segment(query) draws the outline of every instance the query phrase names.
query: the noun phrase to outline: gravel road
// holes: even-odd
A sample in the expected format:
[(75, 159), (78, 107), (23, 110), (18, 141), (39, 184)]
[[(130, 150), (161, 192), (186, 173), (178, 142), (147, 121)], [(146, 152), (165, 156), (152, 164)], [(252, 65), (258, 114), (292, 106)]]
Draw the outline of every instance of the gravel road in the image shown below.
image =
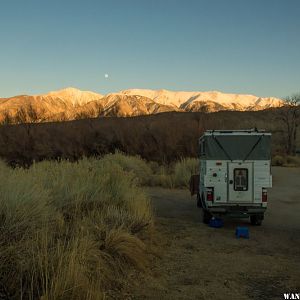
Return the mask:
[[(273, 177), (273, 187), (269, 192), (268, 209), (262, 226), (251, 226), (247, 219), (225, 219), (225, 226), (220, 229), (211, 228), (202, 223), (202, 211), (196, 207), (195, 197), (190, 197), (188, 191), (156, 188), (148, 188), (147, 191), (151, 198), (155, 210), (157, 234), (156, 243), (160, 250), (160, 257), (153, 259), (150, 272), (141, 278), (142, 283), (137, 284), (132, 290), (131, 299), (259, 299), (263, 300), (276, 299), (284, 299), (283, 293), (290, 292), (300, 292), (300, 168), (281, 168), (277, 167), (272, 169)], [(236, 239), (234, 233), (237, 225), (249, 226), (250, 234), (250, 239)]]

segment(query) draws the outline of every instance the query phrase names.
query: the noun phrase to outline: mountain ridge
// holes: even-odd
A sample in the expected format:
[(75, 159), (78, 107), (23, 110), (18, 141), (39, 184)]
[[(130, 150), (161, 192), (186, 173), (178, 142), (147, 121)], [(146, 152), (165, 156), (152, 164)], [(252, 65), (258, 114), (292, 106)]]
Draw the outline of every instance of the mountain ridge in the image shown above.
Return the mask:
[[(126, 117), (152, 114), (169, 111), (194, 112), (213, 112), (223, 110), (231, 110), (246, 111), (261, 110), (273, 107), (278, 107), (283, 105), (283, 100), (273, 97), (260, 97), (253, 95), (224, 93), (217, 91), (210, 91), (206, 92), (196, 91), (171, 91), (162, 89), (158, 90), (142, 89), (128, 89), (115, 93), (111, 93), (104, 95), (90, 91), (82, 91), (73, 87), (70, 87), (60, 90), (38, 95), (20, 95), (7, 98), (0, 98), (0, 121), (16, 120), (11, 123), (55, 121), (71, 120), (81, 118), (104, 116), (119, 116)], [(36, 120), (30, 120), (30, 113), (34, 118)]]

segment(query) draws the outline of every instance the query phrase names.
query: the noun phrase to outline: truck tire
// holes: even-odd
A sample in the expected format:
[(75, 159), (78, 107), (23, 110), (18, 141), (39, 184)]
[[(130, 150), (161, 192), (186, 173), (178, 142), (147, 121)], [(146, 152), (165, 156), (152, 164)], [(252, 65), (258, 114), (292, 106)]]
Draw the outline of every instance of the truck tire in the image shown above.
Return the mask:
[(202, 204), (201, 197), (199, 193), (197, 193), (197, 206), (198, 208), (202, 208)]
[(253, 215), (251, 216), (250, 217), (250, 221), (252, 225), (258, 226), (262, 225), (263, 217), (264, 216), (258, 215)]
[(211, 213), (207, 210), (205, 209), (203, 209), (203, 222), (204, 224), (208, 224), (210, 221), (212, 217)]

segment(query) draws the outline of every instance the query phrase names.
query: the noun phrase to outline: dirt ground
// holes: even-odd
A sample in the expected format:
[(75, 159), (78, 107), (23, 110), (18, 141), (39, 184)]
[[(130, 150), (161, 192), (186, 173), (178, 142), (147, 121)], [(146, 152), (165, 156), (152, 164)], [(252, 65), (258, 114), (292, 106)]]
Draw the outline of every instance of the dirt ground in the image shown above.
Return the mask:
[[(160, 257), (153, 259), (150, 271), (142, 277), (130, 293), (130, 299), (267, 299), (284, 299), (283, 293), (292, 292), (300, 292), (300, 168), (273, 168), (273, 186), (268, 195), (269, 199), (267, 212), (262, 226), (251, 226), (248, 219), (225, 219), (224, 227), (219, 229), (211, 228), (202, 223), (202, 210), (196, 207), (195, 197), (191, 198), (188, 191), (153, 188), (147, 189), (154, 205), (157, 222), (156, 226), (158, 233), (157, 243), (160, 247)], [(250, 234), (250, 239), (236, 239), (235, 234), (235, 228), (239, 225), (249, 226)]]

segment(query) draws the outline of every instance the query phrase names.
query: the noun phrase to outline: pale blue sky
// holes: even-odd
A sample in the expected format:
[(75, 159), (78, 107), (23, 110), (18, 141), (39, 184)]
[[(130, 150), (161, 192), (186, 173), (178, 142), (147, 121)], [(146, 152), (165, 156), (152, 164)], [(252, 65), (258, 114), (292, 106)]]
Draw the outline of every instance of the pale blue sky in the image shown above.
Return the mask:
[[(261, 96), (274, 96), (283, 97), (300, 91), (300, 1), (296, 0), (197, 0), (138, 0), (83, 1), (75, 0), (0, 0), (0, 97), (6, 97), (18, 94), (37, 94), (70, 86), (102, 93), (115, 92), (123, 89), (138, 88), (181, 90), (217, 90), (226, 92), (255, 94)], [(106, 72), (110, 76), (105, 78)]]

